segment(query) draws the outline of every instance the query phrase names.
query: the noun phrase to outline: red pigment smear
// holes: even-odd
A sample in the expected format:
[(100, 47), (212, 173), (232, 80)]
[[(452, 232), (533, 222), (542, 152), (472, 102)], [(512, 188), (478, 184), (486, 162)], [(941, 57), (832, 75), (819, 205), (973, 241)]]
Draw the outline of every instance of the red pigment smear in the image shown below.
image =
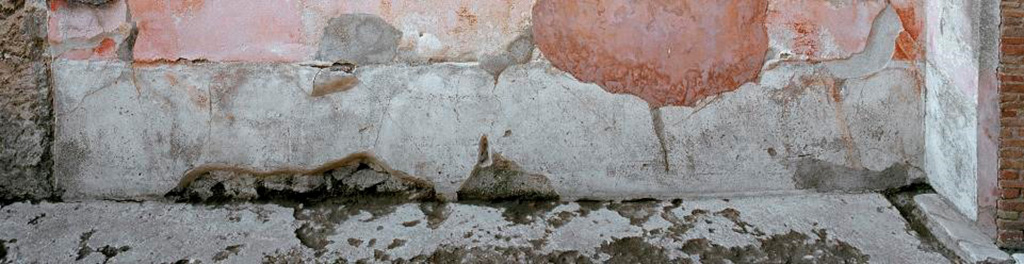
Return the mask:
[(918, 5), (912, 1), (903, 2), (899, 1), (893, 1), (893, 6), (901, 20), (904, 30), (897, 39), (896, 46), (896, 51), (893, 58), (896, 60), (917, 60), (920, 56), (922, 52), (922, 45), (919, 41), (922, 30), (922, 22), (917, 15)]
[(54, 12), (61, 8), (65, 7), (67, 3), (66, 4), (66, 0), (51, 0), (50, 3), (49, 7), (51, 12)]
[(539, 48), (555, 67), (572, 74), (581, 81), (596, 83), (609, 92), (637, 95), (655, 107), (667, 105), (691, 106), (707, 97), (735, 90), (744, 83), (754, 81), (760, 72), (768, 46), (768, 38), (764, 27), (767, 7), (767, 0), (654, 0), (646, 1), (612, 0), (577, 1), (539, 0), (533, 10), (535, 40)]
[(93, 52), (99, 56), (100, 57), (107, 57), (104, 55), (111, 55), (116, 45), (115, 41), (110, 38), (104, 38), (100, 43), (100, 44), (93, 49)]

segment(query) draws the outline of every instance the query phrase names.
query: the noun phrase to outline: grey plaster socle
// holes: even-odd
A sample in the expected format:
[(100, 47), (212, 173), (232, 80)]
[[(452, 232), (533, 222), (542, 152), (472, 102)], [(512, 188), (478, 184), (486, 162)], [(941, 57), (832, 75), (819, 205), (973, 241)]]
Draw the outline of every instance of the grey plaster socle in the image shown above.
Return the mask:
[(954, 252), (961, 258), (969, 263), (1014, 263), (1010, 256), (998, 248), (992, 239), (983, 233), (978, 228), (972, 221), (960, 213), (943, 198), (937, 194), (922, 194), (914, 197), (915, 204), (925, 219), (925, 224), (931, 232), (941, 243)]
[[(445, 204), (428, 210), (421, 204), (398, 204), (387, 210), (351, 210), (345, 218), (336, 218), (337, 211), (318, 211), (309, 206), (289, 208), (271, 204), (208, 206), (182, 204), (93, 201), (77, 203), (17, 203), (0, 208), (0, 243), (7, 251), (6, 260), (15, 262), (70, 263), (75, 261), (121, 263), (188, 261), (206, 263), (332, 263), (336, 261), (396, 262), (404, 260), (416, 263), (466, 260), (470, 262), (546, 262), (567, 257), (578, 261), (663, 263), (673, 261), (749, 263), (807, 261), (814, 263), (866, 263), (950, 263), (941, 254), (925, 250), (895, 209), (879, 194), (836, 195), (817, 194), (809, 195), (661, 202), (603, 203), (556, 203), (549, 207), (527, 210), (495, 205)], [(302, 233), (309, 225), (331, 225), (330, 233)], [(322, 248), (311, 248), (302, 242), (314, 238), (323, 240)], [(522, 221), (512, 221), (514, 214), (522, 215)]]
[(765, 72), (760, 81), (718, 97), (714, 103), (695, 108), (662, 107), (664, 142), (660, 139), (648, 105), (634, 96), (610, 94), (595, 85), (580, 83), (541, 60), (507, 68), (494, 83), (494, 77), (474, 64), (396, 65), (358, 67), (352, 75), (360, 81), (348, 90), (312, 97), (318, 68), (287, 64), (247, 64), (241, 63), (161, 65), (132, 68), (121, 62), (54, 61), (56, 129), (54, 172), (59, 186), (66, 189), (65, 199), (158, 197), (172, 189), (188, 169), (211, 163), (232, 164), (264, 170), (286, 167), (311, 167), (358, 152), (368, 151), (390, 167), (434, 183), (440, 193), (452, 199), (477, 162), (480, 136), (489, 135), (492, 151), (519, 165), (524, 171), (547, 176), (555, 190), (565, 199), (675, 197), (796, 193), (819, 188), (797, 184), (800, 160), (816, 160), (820, 164), (853, 170), (882, 172), (894, 166), (907, 168), (903, 174), (887, 174), (888, 181), (864, 181), (855, 173), (829, 180), (827, 189), (857, 191), (893, 188), (921, 177), (922, 132), (921, 120), (921, 96), (906, 65), (895, 64), (876, 74), (839, 83), (816, 77), (815, 67), (790, 63)]

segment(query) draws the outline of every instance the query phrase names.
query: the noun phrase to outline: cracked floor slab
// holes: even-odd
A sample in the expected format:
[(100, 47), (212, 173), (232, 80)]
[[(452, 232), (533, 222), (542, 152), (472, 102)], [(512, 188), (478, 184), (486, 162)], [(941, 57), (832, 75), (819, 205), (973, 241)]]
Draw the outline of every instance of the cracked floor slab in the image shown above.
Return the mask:
[[(927, 251), (894, 207), (880, 194), (818, 194), (810, 195), (669, 201), (578, 202), (488, 203), (469, 204), (401, 203), (382, 215), (364, 211), (350, 217), (330, 218), (331, 211), (300, 204), (292, 208), (273, 204), (230, 204), (217, 206), (148, 202), (17, 203), (0, 208), (0, 237), (6, 249), (6, 262), (72, 263), (79, 257), (89, 262), (119, 263), (197, 261), (204, 263), (279, 263), (349, 261), (434, 263), (457, 259), (472, 262), (542, 261), (599, 262), (731, 261), (735, 263), (772, 261), (806, 263), (828, 263), (836, 261), (883, 263), (949, 263), (940, 253)], [(305, 247), (297, 233), (303, 225), (318, 221), (330, 221), (334, 232), (321, 232), (322, 249)]]

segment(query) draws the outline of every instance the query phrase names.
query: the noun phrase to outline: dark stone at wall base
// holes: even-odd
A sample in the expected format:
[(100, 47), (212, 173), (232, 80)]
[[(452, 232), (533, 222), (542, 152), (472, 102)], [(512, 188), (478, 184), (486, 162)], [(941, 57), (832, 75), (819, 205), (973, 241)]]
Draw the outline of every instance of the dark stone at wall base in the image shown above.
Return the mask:
[(4, 37), (0, 42), (0, 52), (4, 57), (0, 62), (0, 204), (24, 200), (40, 200), (55, 197), (51, 169), (52, 165), (50, 144), (53, 136), (53, 118), (51, 100), (49, 61), (45, 56), (47, 11), (26, 4), (25, 1), (0, 0), (0, 11), (3, 19), (0, 23), (0, 32)]

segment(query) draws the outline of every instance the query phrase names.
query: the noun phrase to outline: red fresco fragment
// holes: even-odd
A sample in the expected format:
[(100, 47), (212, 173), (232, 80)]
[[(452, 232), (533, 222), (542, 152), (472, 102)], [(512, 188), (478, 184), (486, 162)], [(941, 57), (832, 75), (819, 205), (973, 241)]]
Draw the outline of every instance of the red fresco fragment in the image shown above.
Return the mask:
[(596, 83), (609, 92), (636, 95), (655, 107), (669, 105), (692, 106), (702, 99), (737, 89), (743, 84), (755, 80), (759, 74), (768, 48), (768, 39), (765, 27), (767, 0), (652, 0), (648, 1), (606, 0), (579, 1), (539, 0), (533, 8), (534, 27), (533, 31), (536, 44), (554, 66), (572, 74), (581, 81)]
[(302, 3), (295, 1), (265, 0), (229, 1), (179, 0), (174, 1), (128, 0), (132, 18), (137, 24), (139, 30), (134, 49), (134, 58), (139, 62), (184, 59), (203, 59), (217, 61), (272, 61), (281, 62), (300, 61), (307, 57), (311, 50), (305, 43), (302, 22)]
[(918, 14), (922, 8), (917, 1), (911, 0), (893, 0), (891, 3), (899, 16), (905, 30), (897, 37), (896, 50), (894, 57), (895, 60), (918, 60), (923, 52), (923, 46), (920, 41), (924, 21)]

